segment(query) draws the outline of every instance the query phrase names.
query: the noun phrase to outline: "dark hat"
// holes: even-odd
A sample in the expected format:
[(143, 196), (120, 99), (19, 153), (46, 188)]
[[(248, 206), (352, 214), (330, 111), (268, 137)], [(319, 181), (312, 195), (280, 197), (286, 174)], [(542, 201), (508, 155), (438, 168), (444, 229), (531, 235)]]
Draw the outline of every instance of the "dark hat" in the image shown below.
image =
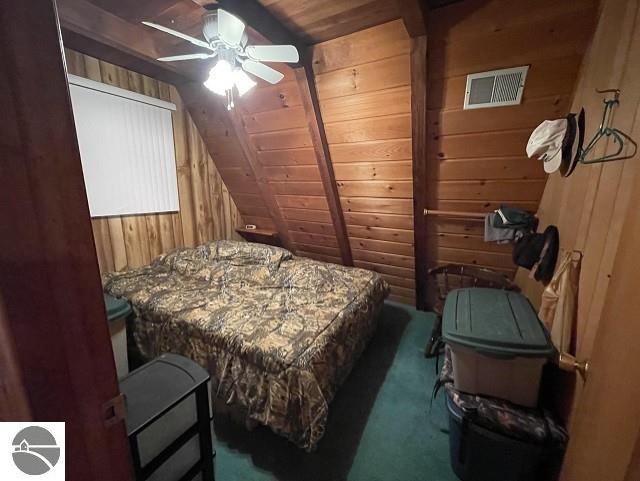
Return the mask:
[(520, 239), (514, 246), (513, 251), (513, 259), (514, 263), (532, 271), (536, 280), (540, 281), (546, 284), (551, 280), (554, 272), (557, 260), (559, 248), (559, 235), (557, 227), (549, 225), (542, 234), (538, 233), (527, 234)]
[(551, 281), (554, 273), (557, 261), (559, 249), (559, 233), (556, 226), (550, 225), (545, 230), (543, 234), (544, 238), (544, 243), (537, 266), (534, 266), (534, 271), (533, 269), (535, 279), (546, 285)]
[(568, 114), (573, 116), (573, 128), (577, 130), (577, 136), (571, 148), (571, 153), (566, 161), (564, 153), (563, 154), (563, 159), (560, 170), (562, 176), (567, 177), (572, 174), (579, 160), (581, 154), (584, 141), (585, 119), (585, 112), (583, 107), (577, 117), (577, 123), (575, 119), (575, 114)]

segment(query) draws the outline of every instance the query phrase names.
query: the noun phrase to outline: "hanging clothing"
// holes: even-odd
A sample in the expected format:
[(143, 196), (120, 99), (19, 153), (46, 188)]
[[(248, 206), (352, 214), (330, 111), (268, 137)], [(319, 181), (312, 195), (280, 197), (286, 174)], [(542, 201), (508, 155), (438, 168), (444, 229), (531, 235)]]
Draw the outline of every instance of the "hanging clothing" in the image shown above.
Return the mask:
[(538, 220), (536, 216), (529, 212), (519, 208), (505, 206), (501, 206), (499, 209), (495, 210), (496, 215), (493, 219), (493, 226), (497, 228), (509, 228), (523, 231), (524, 233), (531, 232), (535, 232), (538, 226)]
[(489, 213), (485, 216), (484, 242), (508, 243), (517, 241), (525, 235), (531, 232), (535, 232), (539, 220), (532, 214), (522, 209), (506, 206), (502, 206), (493, 212)]
[(494, 221), (497, 214), (493, 212), (488, 214), (485, 216), (484, 237), (484, 242), (490, 242), (507, 243), (513, 241), (516, 236), (516, 229), (501, 227), (495, 227)]
[(560, 353), (576, 354), (572, 351), (572, 333), (576, 322), (579, 281), (582, 255), (578, 250), (571, 252), (564, 252), (560, 257), (557, 268), (550, 282), (545, 289), (542, 295), (541, 306), (539, 312), (539, 317), (545, 325), (550, 333), (552, 341)]

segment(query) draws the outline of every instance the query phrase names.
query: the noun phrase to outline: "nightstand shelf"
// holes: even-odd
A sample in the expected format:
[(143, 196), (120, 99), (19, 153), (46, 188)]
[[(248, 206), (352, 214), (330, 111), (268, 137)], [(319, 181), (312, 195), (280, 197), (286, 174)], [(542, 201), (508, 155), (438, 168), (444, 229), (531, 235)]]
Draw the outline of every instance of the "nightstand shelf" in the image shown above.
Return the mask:
[(236, 232), (249, 242), (253, 242), (271, 245), (276, 246), (281, 246), (280, 239), (277, 232), (273, 230), (263, 229), (255, 229), (237, 228)]

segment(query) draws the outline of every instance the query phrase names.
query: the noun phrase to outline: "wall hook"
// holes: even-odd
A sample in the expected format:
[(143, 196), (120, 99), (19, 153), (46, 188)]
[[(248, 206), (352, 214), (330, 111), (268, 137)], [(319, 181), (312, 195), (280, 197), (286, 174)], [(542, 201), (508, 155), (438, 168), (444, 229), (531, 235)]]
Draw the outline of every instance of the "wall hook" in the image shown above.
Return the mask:
[[(623, 132), (611, 126), (613, 108), (620, 103), (619, 99), (620, 93), (620, 89), (606, 89), (602, 90), (596, 89), (597, 93), (601, 94), (614, 93), (613, 98), (606, 99), (603, 101), (605, 105), (601, 122), (599, 127), (594, 136), (584, 149), (581, 151), (579, 160), (583, 164), (589, 164), (606, 162), (627, 159), (633, 157), (637, 152), (637, 144), (633, 139)], [(595, 147), (598, 142), (605, 137), (613, 137), (613, 143), (618, 145), (617, 152), (592, 159), (587, 160), (587, 156)], [(625, 147), (625, 141), (633, 146), (633, 153), (626, 155), (621, 155)]]

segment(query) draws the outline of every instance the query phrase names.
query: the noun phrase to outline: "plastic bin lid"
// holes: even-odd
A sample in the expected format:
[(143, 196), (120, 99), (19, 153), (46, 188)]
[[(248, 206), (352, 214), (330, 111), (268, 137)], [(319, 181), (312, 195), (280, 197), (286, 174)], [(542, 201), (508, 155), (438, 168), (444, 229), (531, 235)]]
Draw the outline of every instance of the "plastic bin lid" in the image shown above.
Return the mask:
[(104, 294), (104, 300), (107, 313), (107, 319), (110, 321), (124, 317), (126, 317), (131, 311), (131, 307), (126, 299), (122, 299), (116, 298), (108, 294)]
[(518, 357), (552, 357), (555, 351), (547, 332), (527, 298), (517, 292), (486, 288), (464, 288), (451, 291), (446, 298), (443, 314), (443, 339), (448, 343), (468, 347), (488, 356), (509, 358)]

